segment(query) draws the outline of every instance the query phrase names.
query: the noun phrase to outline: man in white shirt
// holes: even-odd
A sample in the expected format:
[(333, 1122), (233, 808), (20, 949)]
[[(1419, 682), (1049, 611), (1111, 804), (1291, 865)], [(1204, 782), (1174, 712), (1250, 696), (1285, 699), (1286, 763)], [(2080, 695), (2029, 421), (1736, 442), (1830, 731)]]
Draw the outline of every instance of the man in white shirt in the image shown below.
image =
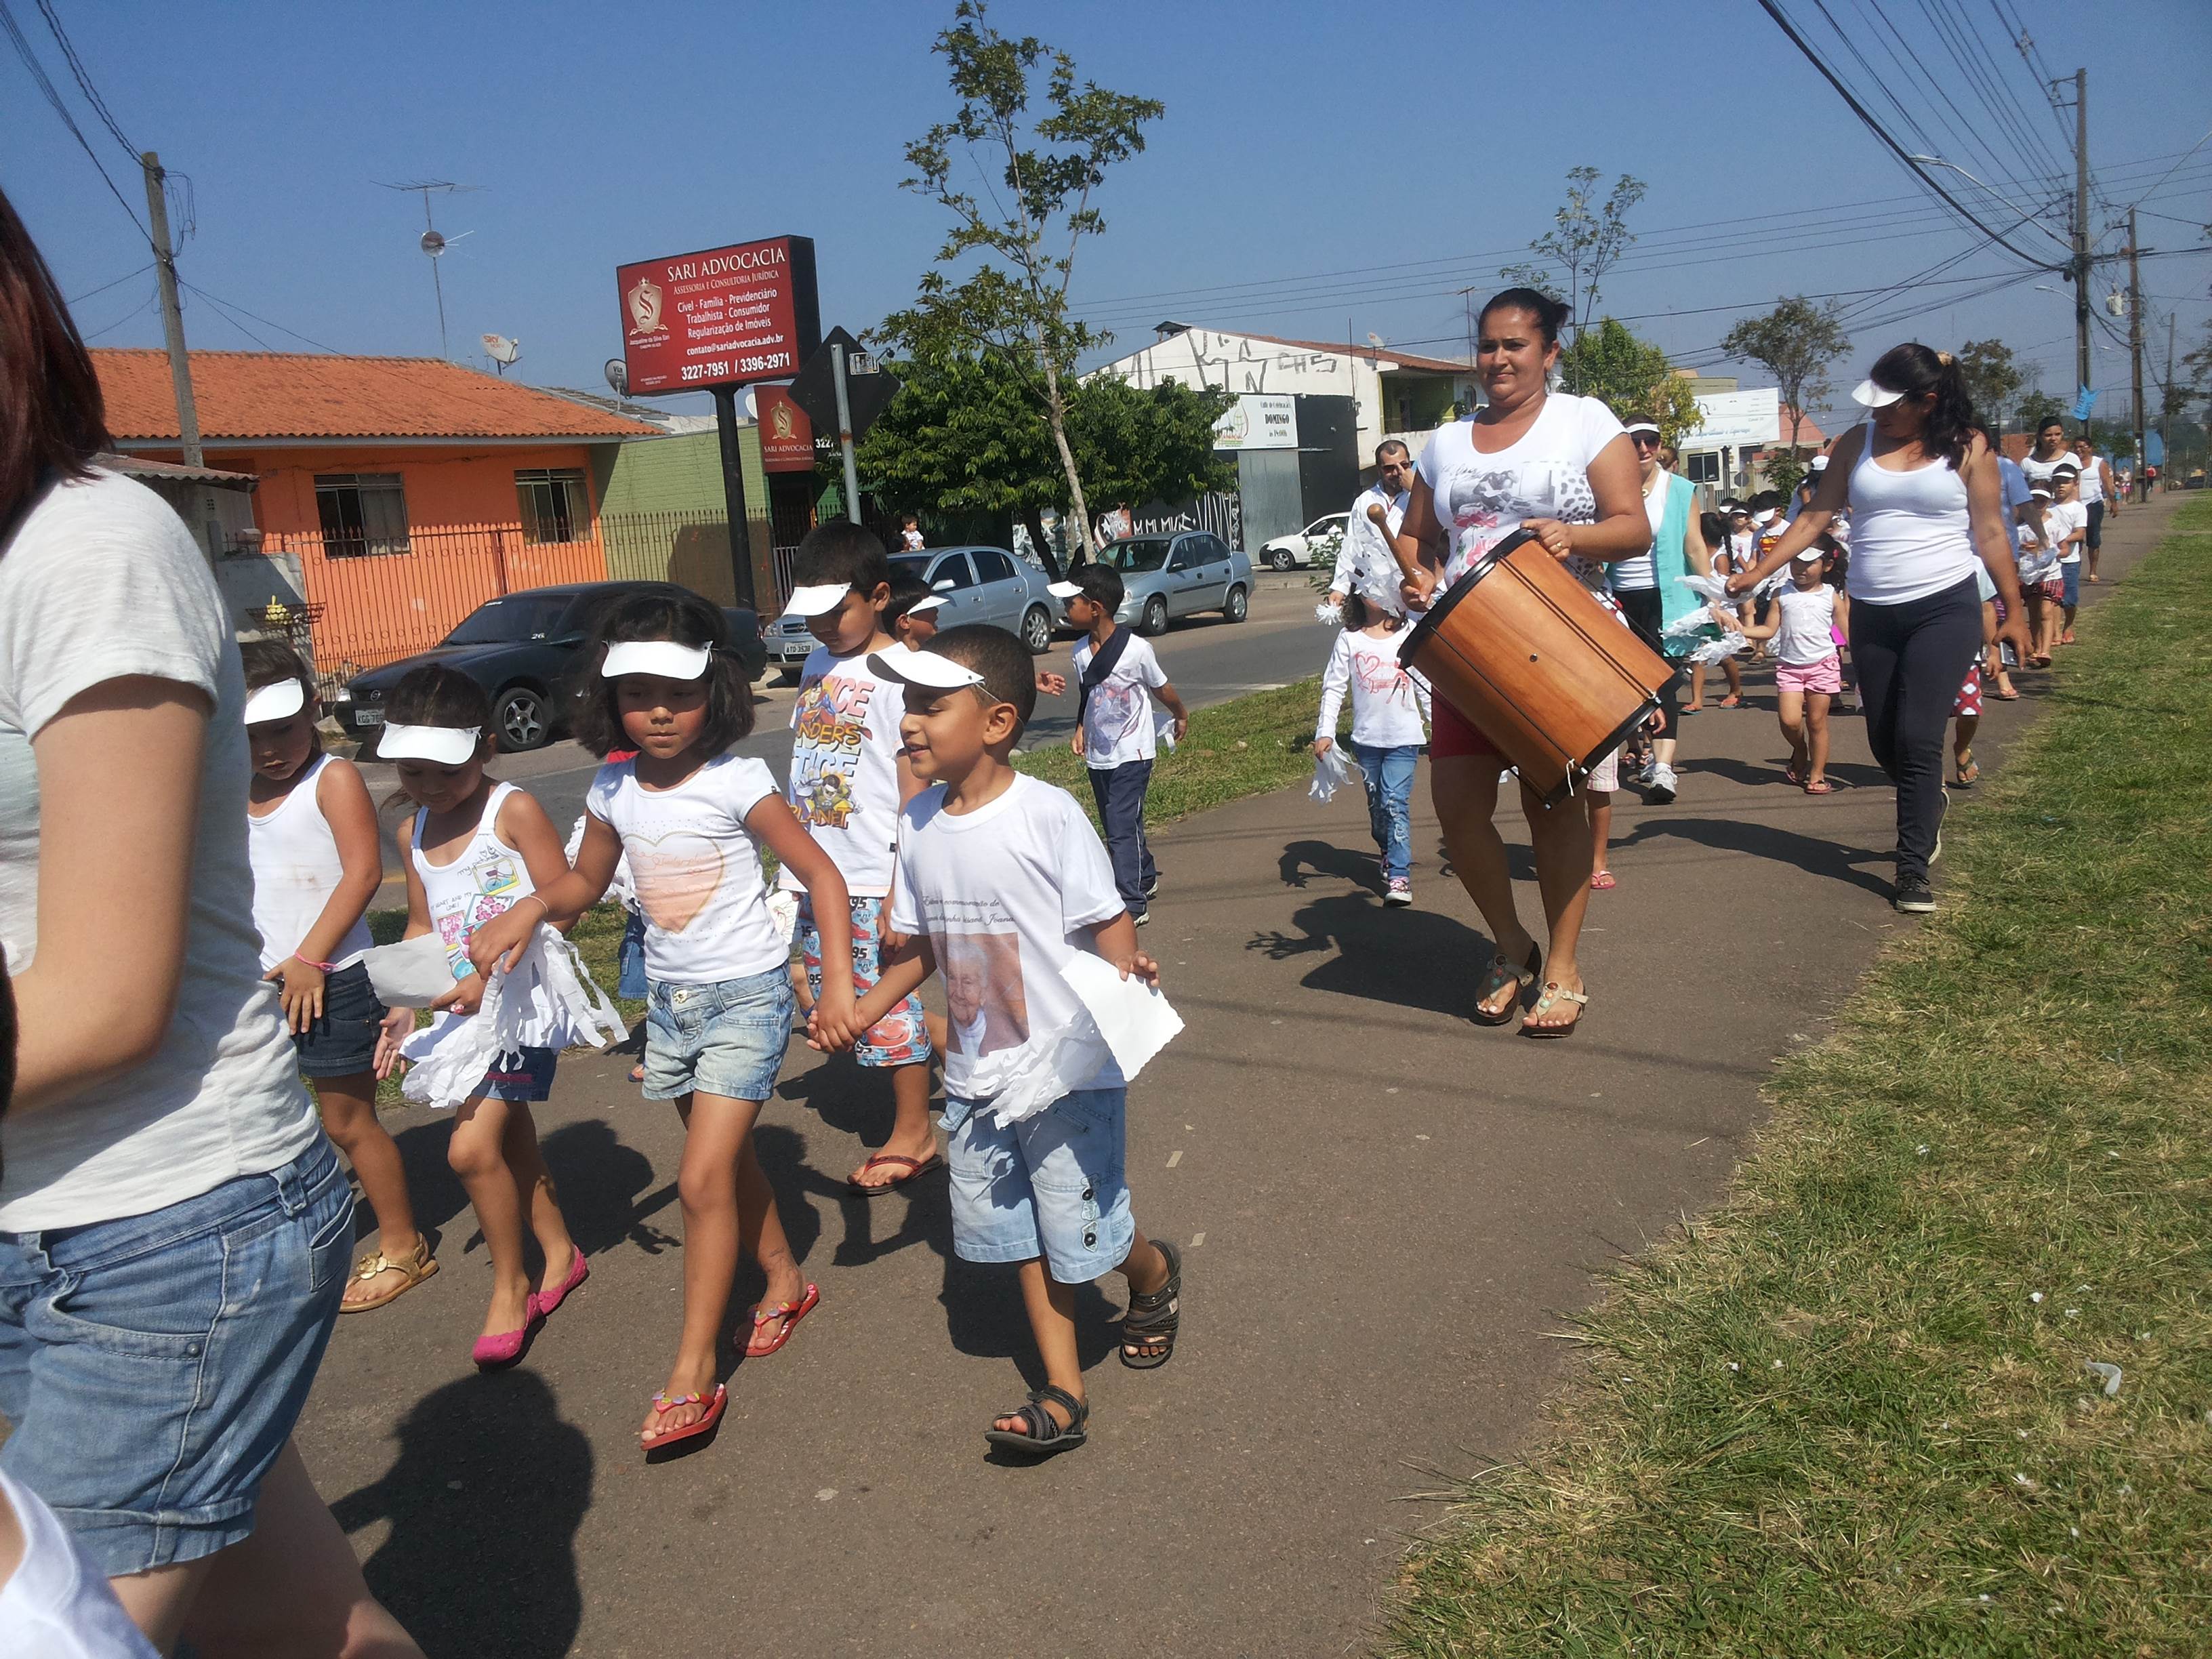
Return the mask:
[(1414, 464), (1407, 446), (1397, 440), (1387, 440), (1376, 450), (1378, 481), (1363, 491), (1352, 504), (1329, 590), (1329, 605), (1340, 607), (1343, 594), (1353, 592), (1395, 616), (1406, 614), (1400, 587), (1402, 574), (1392, 548), (1409, 502)]

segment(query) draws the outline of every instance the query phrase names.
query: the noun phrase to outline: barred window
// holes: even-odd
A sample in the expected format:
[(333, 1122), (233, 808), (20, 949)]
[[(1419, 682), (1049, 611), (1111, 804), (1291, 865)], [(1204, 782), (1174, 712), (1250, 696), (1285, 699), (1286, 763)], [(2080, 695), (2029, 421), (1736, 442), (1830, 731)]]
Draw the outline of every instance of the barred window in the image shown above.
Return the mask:
[(316, 475), (316, 496), (325, 556), (333, 558), (403, 555), (410, 551), (407, 512), (401, 479), (398, 474), (354, 474)]
[(590, 519), (589, 501), (582, 471), (576, 469), (526, 469), (514, 473), (525, 543), (530, 544), (571, 543), (588, 535)]

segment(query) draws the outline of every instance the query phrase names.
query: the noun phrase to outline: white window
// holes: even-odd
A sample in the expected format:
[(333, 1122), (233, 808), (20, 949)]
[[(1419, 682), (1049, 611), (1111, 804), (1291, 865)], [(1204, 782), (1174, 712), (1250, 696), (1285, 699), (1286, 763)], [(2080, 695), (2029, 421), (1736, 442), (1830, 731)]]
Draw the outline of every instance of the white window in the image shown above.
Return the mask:
[(325, 557), (345, 557), (404, 555), (410, 551), (408, 519), (401, 479), (398, 474), (356, 474), (316, 475), (315, 489)]

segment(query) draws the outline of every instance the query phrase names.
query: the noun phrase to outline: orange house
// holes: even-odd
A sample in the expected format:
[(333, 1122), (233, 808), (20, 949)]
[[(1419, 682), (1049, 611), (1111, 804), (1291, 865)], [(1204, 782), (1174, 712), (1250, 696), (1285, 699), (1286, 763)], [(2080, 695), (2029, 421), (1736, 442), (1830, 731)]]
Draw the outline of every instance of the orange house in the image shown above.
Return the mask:
[[(189, 360), (206, 465), (258, 477), (252, 506), (260, 545), (241, 538), (226, 554), (289, 553), (300, 558), (319, 668), (371, 667), (434, 645), (477, 604), (504, 592), (552, 583), (605, 579), (609, 572), (591, 480), (598, 447), (661, 435), (656, 428), (437, 359), (192, 351)], [(116, 449), (137, 457), (179, 459), (179, 431), (167, 357), (155, 349), (93, 349)]]

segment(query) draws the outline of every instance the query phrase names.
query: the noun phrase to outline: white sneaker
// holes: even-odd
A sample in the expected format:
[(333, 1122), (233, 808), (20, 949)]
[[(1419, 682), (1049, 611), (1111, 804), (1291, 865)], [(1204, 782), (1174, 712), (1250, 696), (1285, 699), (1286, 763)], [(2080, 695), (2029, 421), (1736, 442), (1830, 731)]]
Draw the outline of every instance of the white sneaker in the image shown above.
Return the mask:
[(1649, 803), (1658, 805), (1670, 804), (1677, 798), (1678, 781), (1674, 769), (1665, 763), (1656, 763), (1645, 799)]
[(1411, 906), (1413, 902), (1409, 878), (1389, 878), (1384, 901), (1386, 906), (1403, 908)]

